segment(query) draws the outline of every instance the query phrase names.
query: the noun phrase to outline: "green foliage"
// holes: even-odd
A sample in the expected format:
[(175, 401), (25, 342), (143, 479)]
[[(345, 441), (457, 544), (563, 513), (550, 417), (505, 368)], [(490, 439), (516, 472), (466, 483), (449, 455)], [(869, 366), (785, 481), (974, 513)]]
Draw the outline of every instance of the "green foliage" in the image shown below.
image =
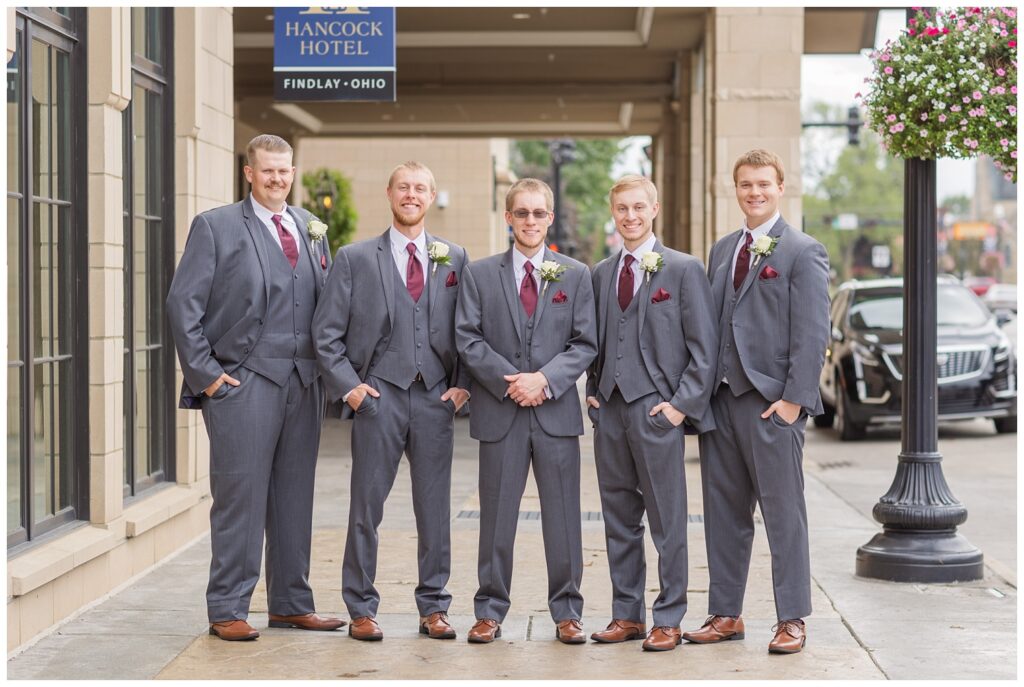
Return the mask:
[[(562, 215), (569, 234), (577, 239), (577, 259), (590, 263), (603, 257), (605, 236), (604, 227), (610, 218), (606, 194), (614, 182), (611, 176), (612, 167), (623, 149), (619, 139), (575, 139), (578, 159), (562, 166), (561, 173), (564, 193)], [(521, 140), (513, 143), (511, 166), (518, 178), (533, 177), (553, 184), (551, 162), (547, 140)]]
[[(328, 236), (330, 248), (333, 251), (350, 242), (356, 230), (357, 215), (354, 205), (350, 180), (338, 171), (324, 168), (302, 174), (302, 182), (306, 198), (303, 207), (329, 225)], [(330, 209), (326, 208), (319, 200), (325, 190), (330, 198)]]

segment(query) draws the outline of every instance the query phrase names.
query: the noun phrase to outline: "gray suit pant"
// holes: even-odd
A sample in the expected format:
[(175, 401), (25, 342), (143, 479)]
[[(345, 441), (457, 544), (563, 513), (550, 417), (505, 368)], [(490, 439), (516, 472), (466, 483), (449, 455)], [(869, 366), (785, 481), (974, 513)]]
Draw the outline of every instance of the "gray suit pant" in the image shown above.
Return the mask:
[(753, 513), (756, 503), (760, 506), (771, 554), (773, 584), (777, 618), (781, 620), (802, 618), (811, 614), (808, 532), (802, 463), (806, 415), (803, 410), (794, 425), (788, 425), (775, 414), (764, 420), (760, 416), (771, 404), (754, 389), (736, 397), (724, 383), (712, 398), (712, 408), (718, 429), (700, 436), (705, 533), (710, 573), (709, 614), (736, 616), (741, 615), (754, 533)]
[(649, 411), (663, 399), (655, 392), (628, 404), (617, 390), (596, 411), (597, 418), (594, 443), (613, 594), (612, 618), (646, 623), (645, 595), (646, 573), (643, 515), (646, 510), (652, 538), (659, 556), (658, 565), (660, 593), (652, 605), (653, 625), (678, 628), (687, 608), (688, 557), (687, 552), (687, 499), (684, 466), (684, 437), (682, 427), (675, 427), (661, 414), (651, 417)]
[(207, 595), (209, 622), (246, 619), (253, 590), (259, 578), (265, 532), (268, 609), (271, 614), (294, 615), (314, 612), (313, 594), (308, 581), (309, 572), (315, 469), (324, 409), (320, 380), (304, 388), (294, 369), (284, 388), (243, 367), (232, 373), (241, 385), (220, 390), (211, 398), (202, 399), (202, 412), (211, 443), (210, 480), (213, 503), (210, 513), (212, 557)]
[(479, 442), (480, 535), (478, 559), (479, 588), (475, 596), (475, 617), (503, 621), (510, 607), (514, 544), (521, 501), (532, 462), (541, 505), (542, 530), (548, 577), (548, 606), (555, 622), (582, 617), (583, 601), (580, 589), (583, 569), (580, 502), (580, 452), (578, 436), (550, 436), (541, 428), (532, 409), (519, 408), (506, 437), (496, 442)]
[(403, 452), (409, 459), (413, 504), (418, 540), (418, 581), (415, 598), (420, 615), (449, 610), (451, 595), (446, 589), (451, 567), (450, 502), (453, 439), (454, 403), (439, 400), (447, 387), (443, 381), (428, 390), (422, 382), (415, 382), (406, 390), (370, 376), (365, 382), (380, 392), (379, 400), (367, 395), (353, 419), (351, 491), (348, 530), (342, 573), (343, 598), (351, 617), (376, 616), (381, 597), (374, 585), (377, 568), (378, 529), (383, 517), (384, 505), (394, 483)]

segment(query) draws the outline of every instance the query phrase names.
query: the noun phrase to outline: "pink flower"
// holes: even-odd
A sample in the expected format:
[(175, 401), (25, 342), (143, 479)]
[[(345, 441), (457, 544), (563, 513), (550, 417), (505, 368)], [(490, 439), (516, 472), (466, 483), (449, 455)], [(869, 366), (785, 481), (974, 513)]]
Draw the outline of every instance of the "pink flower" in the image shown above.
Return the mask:
[(1000, 76), (1005, 76), (1006, 73), (1004, 69), (1000, 68), (997, 68), (996, 73)]
[(1017, 87), (1016, 85), (1012, 85), (1010, 91), (1011, 89), (1011, 93), (1016, 95), (1017, 93)]
[(1000, 140), (1000, 144), (1005, 147), (1008, 146), (1009, 141), (1005, 138), (1004, 138)]
[(886, 66), (884, 69), (884, 73), (888, 75), (892, 74), (894, 70), (891, 66)]
[(1017, 157), (1017, 151), (1015, 150), (1010, 153), (1010, 157), (1014, 159), (1018, 158)]
[[(972, 94), (973, 99), (976, 100), (980, 100), (982, 97), (982, 93), (979, 91), (974, 91)], [(966, 100), (965, 98), (965, 102), (970, 102)]]
[(1017, 110), (1015, 106), (1011, 105), (1012, 106), (1008, 106), (1008, 111), (1010, 115), (1016, 115)]
[(1007, 172), (1009, 173), (1004, 174), (1004, 178), (1008, 181), (1013, 181), (1013, 177), (1012, 173), (1011, 173)]
[(911, 36), (915, 36), (916, 34), (915, 30), (913, 29), (909, 29), (908, 31), (908, 35)]
[(1007, 45), (1011, 48), (1015, 48), (1017, 45), (1016, 41), (1011, 41), (1008, 41)]
[(891, 57), (892, 56), (888, 53), (882, 53), (880, 57), (881, 61), (885, 62), (890, 61)]
[(949, 109), (953, 112), (960, 112), (962, 108), (958, 105), (952, 105)]
[(895, 114), (891, 114), (886, 117), (886, 121), (890, 123), (892, 123), (896, 121), (897, 120), (897, 116)]
[(926, 121), (928, 118), (928, 114), (926, 113), (922, 113), (920, 117), (921, 121)]
[(945, 122), (947, 118), (946, 115), (942, 114), (941, 113), (938, 117), (939, 122)]
[(971, 102), (970, 98), (964, 95), (962, 99), (963, 103), (968, 104)]

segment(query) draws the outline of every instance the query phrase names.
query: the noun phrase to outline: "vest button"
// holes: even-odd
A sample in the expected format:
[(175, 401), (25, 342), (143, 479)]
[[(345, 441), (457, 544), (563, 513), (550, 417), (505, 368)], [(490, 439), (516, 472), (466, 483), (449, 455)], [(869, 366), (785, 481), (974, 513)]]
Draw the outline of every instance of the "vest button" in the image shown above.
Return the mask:
[(421, 343), (417, 343), (417, 348), (421, 348), (422, 346), (422, 344)]
[(529, 322), (527, 326), (532, 329), (533, 325), (533, 322)]
[(515, 352), (515, 358), (517, 358), (517, 359), (521, 357), (521, 354), (517, 352), (516, 354)]
[(258, 321), (258, 325), (262, 326), (264, 322), (262, 321), (264, 320), (260, 319)]
[(244, 348), (243, 351), (246, 354), (250, 353), (249, 352), (249, 348)]
[(623, 357), (622, 354), (618, 354), (617, 357), (617, 359), (621, 359)]

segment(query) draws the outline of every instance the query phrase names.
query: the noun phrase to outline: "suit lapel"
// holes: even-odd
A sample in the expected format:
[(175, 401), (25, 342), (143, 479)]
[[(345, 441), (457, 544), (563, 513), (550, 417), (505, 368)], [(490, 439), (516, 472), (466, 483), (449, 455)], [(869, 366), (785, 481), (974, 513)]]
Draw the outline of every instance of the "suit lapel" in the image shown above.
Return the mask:
[(256, 217), (251, 198), (247, 196), (242, 205), (244, 222), (256, 249), (257, 256), (264, 279), (265, 296), (267, 304), (269, 301), (269, 283), (266, 277), (269, 256), (266, 251), (265, 243), (258, 234), (259, 231), (266, 231), (259, 219)]
[[(540, 276), (540, 271), (536, 269), (538, 284), (538, 303), (536, 311), (534, 315), (535, 328), (539, 327), (540, 320), (543, 315), (548, 300), (554, 296), (546, 292), (556, 286), (558, 282), (545, 282)], [(543, 257), (543, 261), (554, 261), (554, 257), (550, 250), (545, 247)]]
[[(647, 306), (648, 305), (653, 282), (664, 268), (664, 266), (659, 270), (652, 274), (641, 271), (641, 285), (635, 296), (640, 299), (638, 306), (638, 331), (643, 331)], [(663, 247), (660, 241), (656, 240), (653, 251), (658, 253), (659, 255), (663, 254)]]
[(607, 280), (607, 284), (601, 287), (605, 290), (605, 297), (602, 301), (602, 307), (605, 308), (605, 312), (599, 313), (599, 341), (603, 343), (607, 326), (607, 309), (611, 307), (613, 303), (617, 302), (616, 278), (618, 270), (618, 265), (622, 258), (622, 248), (616, 255), (615, 261), (610, 261)]
[(290, 205), (288, 210), (296, 224), (301, 242), (306, 246), (305, 252), (308, 258), (314, 276), (315, 290), (318, 297), (321, 290), (321, 278), (318, 277), (322, 272), (322, 270), (315, 260), (315, 252), (313, 242), (309, 239), (308, 232), (303, 232), (303, 225), (297, 211)]
[(378, 241), (377, 259), (390, 323), (393, 327), (394, 322), (396, 305), (394, 289), (394, 274), (395, 266), (390, 247), (389, 229), (385, 231)]
[(429, 255), (429, 248), (434, 239), (424, 231), (425, 243), (424, 245), (427, 252), (427, 273), (426, 278), (428, 282), (428, 313), (432, 315), (438, 296), (440, 280), (443, 274), (439, 278), (438, 273), (443, 273), (444, 269), (439, 269), (441, 266), (431, 262)]
[(515, 289), (514, 267), (511, 247), (506, 253), (499, 267), (499, 276), (506, 298), (512, 320), (520, 341), (523, 340), (521, 320), (519, 313), (520, 301)]
[[(757, 277), (757, 273), (771, 260), (771, 254), (754, 265), (755, 256), (751, 254), (751, 267), (737, 295), (737, 303), (749, 290), (753, 282)], [(786, 226), (784, 219), (780, 216), (778, 220), (769, 231), (768, 235), (774, 238), (781, 238)]]

